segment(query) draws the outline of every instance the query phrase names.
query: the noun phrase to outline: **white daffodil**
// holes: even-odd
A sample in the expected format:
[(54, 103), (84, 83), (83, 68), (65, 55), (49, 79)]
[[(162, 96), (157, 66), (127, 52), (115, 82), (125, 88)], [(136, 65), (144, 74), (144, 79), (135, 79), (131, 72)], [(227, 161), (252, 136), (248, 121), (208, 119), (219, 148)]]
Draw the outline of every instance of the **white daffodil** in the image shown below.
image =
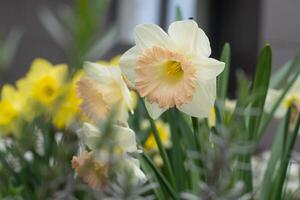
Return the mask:
[[(129, 153), (137, 153), (139, 152), (137, 148), (135, 133), (129, 128), (116, 125), (112, 125), (111, 134), (105, 135), (98, 129), (94, 126), (85, 122), (83, 126), (78, 132), (82, 142), (91, 150), (89, 153), (83, 151), (80, 155), (73, 158), (72, 165), (76, 172), (90, 185), (94, 188), (102, 187), (110, 177), (109, 175), (113, 174), (119, 177), (129, 173), (135, 182), (146, 182), (146, 175), (141, 170), (139, 160), (132, 157)], [(102, 142), (102, 146), (100, 146), (100, 142)]]
[(192, 116), (202, 118), (208, 116), (215, 100), (216, 92), (216, 78), (224, 69), (224, 63), (209, 57), (211, 53), (210, 43), (203, 30), (199, 28), (196, 22), (192, 20), (178, 21), (171, 24), (166, 34), (159, 26), (152, 24), (148, 24), (138, 25), (135, 29), (135, 35), (136, 45), (123, 54), (120, 59), (120, 66), (122, 71), (131, 82), (142, 97), (145, 97), (147, 109), (152, 118), (156, 119), (166, 110), (171, 107), (176, 107), (180, 110)]
[[(300, 77), (299, 77), (291, 88), (287, 93), (281, 103), (277, 109), (275, 113), (275, 117), (278, 118), (282, 118), (286, 113), (289, 107), (292, 105), (296, 106), (299, 111), (300, 111)], [(266, 100), (265, 109), (268, 112), (270, 112), (276, 102), (282, 94), (283, 91), (281, 90), (269, 89)]]
[(110, 111), (114, 109), (116, 113), (116, 119), (122, 122), (126, 122), (128, 118), (128, 109), (132, 111), (133, 100), (132, 100), (130, 92), (122, 77), (120, 68), (116, 66), (108, 66), (95, 63), (87, 62), (84, 65), (84, 69), (86, 76), (79, 81), (77, 89), (79, 97), (83, 100), (81, 107), (84, 113), (93, 120), (97, 121), (105, 119)]

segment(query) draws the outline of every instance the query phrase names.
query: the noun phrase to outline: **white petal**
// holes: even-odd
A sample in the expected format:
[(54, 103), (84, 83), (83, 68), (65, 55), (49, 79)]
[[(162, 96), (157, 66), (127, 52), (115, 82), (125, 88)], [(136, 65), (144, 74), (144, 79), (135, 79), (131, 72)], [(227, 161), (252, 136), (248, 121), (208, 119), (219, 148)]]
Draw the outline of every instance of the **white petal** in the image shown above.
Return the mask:
[(85, 72), (87, 76), (93, 79), (98, 81), (100, 83), (106, 83), (112, 80), (112, 73), (109, 68), (109, 67), (96, 63), (90, 62), (84, 62), (84, 66), (83, 67)]
[(134, 83), (136, 78), (135, 67), (141, 53), (137, 46), (135, 46), (131, 48), (122, 55), (120, 59), (120, 67), (122, 71), (122, 72), (131, 83)]
[(134, 132), (132, 129), (115, 125), (113, 127), (115, 131), (116, 143), (119, 143), (116, 145), (118, 145), (126, 152), (136, 152), (137, 150), (136, 137)]
[(197, 117), (200, 118), (207, 118), (214, 104), (216, 95), (216, 79), (212, 79), (205, 81), (201, 82), (199, 81), (197, 82), (196, 91), (191, 102), (183, 105), (177, 109), (191, 116)]
[(197, 67), (198, 73), (198, 78), (201, 80), (208, 80), (216, 78), (219, 74), (223, 72), (225, 65), (225, 63), (212, 58), (199, 57), (199, 56), (196, 58), (192, 58), (192, 60), (193, 64)]
[(175, 43), (177, 48), (181, 51), (185, 52), (189, 54), (201, 54), (202, 56), (209, 57), (211, 53), (211, 50), (209, 40), (203, 30), (199, 28), (196, 22), (192, 20), (186, 20), (184, 21), (179, 21), (173, 22), (170, 26), (168, 30), (168, 34), (169, 34), (173, 42)]
[[(132, 180), (135, 184), (140, 183), (145, 183), (147, 180), (147, 178), (143, 171), (140, 169), (140, 165), (139, 160), (132, 158), (128, 156), (128, 157), (123, 160), (121, 164), (117, 170), (117, 178), (121, 183), (122, 181), (122, 180), (128, 176), (128, 172), (132, 173), (131, 182)], [(131, 171), (128, 171), (129, 170)]]
[(160, 27), (154, 24), (144, 24), (136, 26), (135, 31), (135, 36), (136, 45), (137, 45), (139, 49), (144, 50), (148, 48), (150, 48), (154, 46), (162, 47), (168, 49), (172, 47), (172, 43), (168, 34), (163, 31)]
[(160, 108), (158, 104), (154, 102), (155, 103), (150, 104), (152, 103), (149, 103), (146, 99), (145, 101), (145, 105), (149, 114), (151, 117), (152, 118), (155, 120), (155, 119), (159, 118), (159, 117), (163, 112), (167, 110), (167, 108)]
[(84, 144), (88, 146), (91, 149), (96, 149), (97, 147), (97, 143), (102, 134), (100, 132), (96, 127), (91, 124), (88, 123), (84, 123), (81, 129), (79, 129), (78, 134), (79, 132), (79, 136)]

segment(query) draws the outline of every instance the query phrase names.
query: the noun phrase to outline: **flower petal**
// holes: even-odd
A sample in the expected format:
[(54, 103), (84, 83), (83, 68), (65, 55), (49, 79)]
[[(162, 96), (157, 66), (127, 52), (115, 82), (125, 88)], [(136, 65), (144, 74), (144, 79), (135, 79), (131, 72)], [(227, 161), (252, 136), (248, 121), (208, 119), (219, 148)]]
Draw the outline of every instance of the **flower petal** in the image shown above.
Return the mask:
[(139, 49), (144, 50), (148, 48), (150, 48), (154, 46), (162, 47), (167, 49), (172, 48), (172, 43), (168, 34), (163, 31), (160, 27), (154, 24), (144, 24), (136, 26), (135, 31), (135, 42)]
[(135, 46), (131, 48), (122, 55), (120, 59), (120, 67), (122, 71), (122, 72), (131, 83), (134, 83), (136, 78), (135, 67), (141, 53), (137, 46)]
[(198, 70), (198, 78), (203, 81), (213, 79), (217, 77), (224, 69), (225, 65), (225, 63), (212, 58), (207, 58), (200, 56), (202, 57), (195, 58), (194, 57), (192, 61), (193, 63), (197, 68)]
[(114, 128), (116, 135), (115, 133), (116, 141), (117, 145), (118, 145), (126, 152), (135, 152), (139, 151), (137, 149), (136, 138), (135, 134), (133, 130), (129, 128), (115, 125), (113, 125), (113, 130)]
[(173, 22), (170, 26), (168, 30), (168, 33), (173, 42), (177, 45), (176, 46), (179, 50), (188, 54), (201, 54), (202, 56), (209, 57), (211, 53), (211, 50), (209, 40), (203, 30), (199, 28), (196, 22), (192, 20), (186, 20), (184, 21), (179, 21)]
[(151, 117), (152, 118), (155, 120), (155, 119), (159, 118), (159, 117), (163, 112), (167, 110), (167, 108), (160, 108), (158, 104), (154, 102), (155, 103), (151, 103), (146, 100), (145, 103), (145, 105), (149, 114)]
[(211, 110), (214, 104), (216, 95), (216, 79), (210, 79), (212, 80), (203, 81), (199, 81), (197, 82), (196, 91), (191, 102), (183, 105), (178, 108), (181, 111), (189, 115), (200, 118), (204, 118), (208, 117)]

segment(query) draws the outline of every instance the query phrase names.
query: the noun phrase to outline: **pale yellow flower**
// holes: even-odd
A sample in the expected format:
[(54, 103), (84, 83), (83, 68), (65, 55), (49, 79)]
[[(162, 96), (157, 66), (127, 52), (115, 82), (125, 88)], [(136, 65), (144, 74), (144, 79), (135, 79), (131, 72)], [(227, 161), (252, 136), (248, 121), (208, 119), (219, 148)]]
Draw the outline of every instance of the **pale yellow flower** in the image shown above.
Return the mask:
[(224, 63), (209, 57), (211, 53), (209, 41), (204, 32), (200, 29), (195, 21), (190, 20), (178, 21), (171, 24), (168, 30), (168, 34), (164, 32), (161, 28), (153, 24), (148, 24), (138, 25), (135, 29), (136, 45), (121, 56), (120, 63), (122, 71), (126, 76), (135, 86), (140, 95), (145, 98), (147, 109), (152, 118), (156, 119), (165, 111), (169, 108), (174, 106), (183, 112), (199, 118), (208, 117), (210, 111), (214, 104), (216, 93), (216, 78), (224, 69)]
[(126, 122), (128, 117), (128, 110), (131, 110), (133, 113), (133, 101), (130, 92), (121, 75), (120, 67), (114, 67), (101, 65), (101, 64), (86, 62), (84, 68), (86, 76), (79, 81), (77, 90), (79, 96), (83, 101), (81, 107), (83, 112), (94, 121), (102, 120), (106, 118), (111, 110), (115, 108), (116, 113), (116, 117), (117, 121)]

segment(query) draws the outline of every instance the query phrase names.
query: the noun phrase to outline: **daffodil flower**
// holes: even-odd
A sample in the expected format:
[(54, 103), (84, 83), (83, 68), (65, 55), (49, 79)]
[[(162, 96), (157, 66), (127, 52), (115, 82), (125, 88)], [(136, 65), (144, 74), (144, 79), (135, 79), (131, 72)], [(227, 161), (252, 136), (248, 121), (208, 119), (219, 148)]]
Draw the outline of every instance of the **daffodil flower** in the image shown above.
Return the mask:
[(216, 78), (223, 70), (225, 65), (224, 63), (209, 57), (211, 53), (210, 43), (203, 30), (199, 28), (196, 22), (192, 20), (178, 21), (171, 24), (168, 30), (168, 34), (163, 31), (159, 26), (152, 24), (148, 24), (138, 25), (135, 29), (135, 37), (136, 45), (123, 54), (120, 59), (120, 66), (122, 71), (131, 82), (135, 86), (141, 97), (145, 97), (147, 110), (152, 118), (156, 119), (165, 111), (169, 108), (176, 107), (183, 112), (196, 117), (201, 118), (208, 117), (211, 109), (214, 104), (216, 93)]
[(133, 106), (133, 101), (128, 88), (124, 81), (119, 67), (108, 66), (89, 62), (84, 63), (84, 69), (86, 76), (81, 79), (78, 83), (77, 91), (79, 96), (83, 101), (81, 107), (84, 113), (93, 120), (97, 121), (105, 119), (108, 115), (112, 108), (117, 108), (116, 119), (122, 122), (126, 122), (128, 117), (128, 110), (133, 111), (132, 104)]
[(17, 81), (17, 86), (20, 91), (26, 91), (30, 94), (32, 99), (36, 102), (40, 103), (46, 107), (53, 105), (56, 101), (61, 93), (61, 88), (64, 83), (68, 70), (67, 65), (63, 64), (55, 65), (55, 66), (46, 60), (41, 58), (36, 58), (33, 62), (30, 69), (25, 78), (21, 79)]
[(15, 123), (14, 123), (19, 116), (23, 114), (22, 112), (24, 107), (26, 103), (26, 96), (22, 94), (18, 91), (11, 85), (7, 84), (2, 87), (0, 99), (0, 135), (2, 135), (11, 133), (16, 130)]
[(77, 95), (77, 82), (82, 78), (84, 74), (83, 70), (79, 70), (73, 77), (71, 81), (67, 84), (66, 85), (65, 94), (59, 103), (57, 108), (54, 110), (53, 117), (53, 123), (56, 127), (61, 129), (67, 127), (75, 122), (80, 117), (79, 112), (80, 114), (80, 108), (81, 100)]
[[(299, 77), (291, 88), (287, 93), (277, 109), (276, 109), (275, 113), (275, 117), (278, 118), (282, 118), (286, 113), (289, 107), (293, 105), (294, 106), (295, 106), (299, 113), (300, 111), (300, 77)], [(266, 112), (270, 112), (274, 105), (281, 95), (283, 91), (281, 90), (269, 89), (266, 100), (265, 108)]]
[[(134, 179), (134, 181), (141, 182), (146, 182), (146, 175), (141, 170), (139, 161), (128, 154), (138, 152), (135, 135), (135, 133), (129, 128), (116, 125), (112, 125), (112, 134), (104, 138), (102, 132), (94, 126), (85, 122), (83, 126), (78, 132), (82, 142), (84, 144), (92, 151), (88, 153), (83, 151), (79, 156), (75, 156), (72, 161), (72, 165), (76, 172), (93, 188), (98, 189), (110, 178), (108, 174), (113, 174), (117, 176), (130, 172)], [(104, 146), (98, 146), (100, 141), (105, 142)]]

